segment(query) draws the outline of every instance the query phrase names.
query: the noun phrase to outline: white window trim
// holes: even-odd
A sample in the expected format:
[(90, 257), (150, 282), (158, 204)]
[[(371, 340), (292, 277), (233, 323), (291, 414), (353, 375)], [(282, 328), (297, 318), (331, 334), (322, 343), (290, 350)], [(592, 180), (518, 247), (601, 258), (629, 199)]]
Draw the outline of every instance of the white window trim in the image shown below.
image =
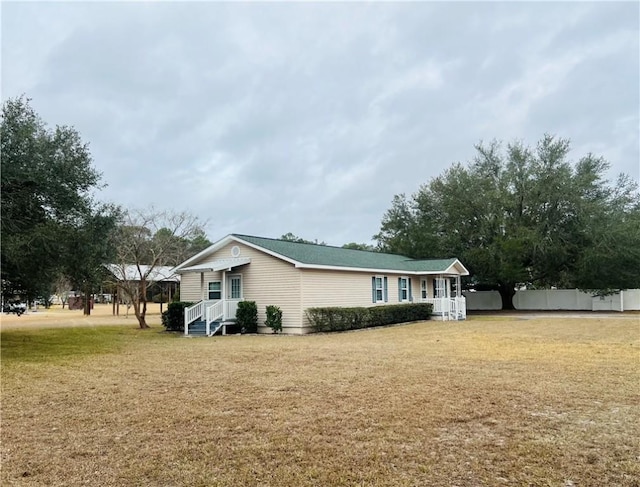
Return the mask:
[[(400, 280), (399, 284), (400, 288), (399, 291), (399, 295), (401, 296), (406, 293), (406, 298), (402, 297), (399, 302), (408, 302), (410, 301), (409, 290), (409, 277), (407, 276), (400, 276)], [(405, 286), (406, 287), (402, 288), (402, 284), (404, 282)]]
[(428, 283), (427, 279), (421, 279), (420, 282), (420, 293), (421, 299), (428, 299)]
[[(234, 274), (227, 274), (228, 290), (229, 296), (227, 299), (233, 300), (237, 300), (237, 299), (241, 300), (244, 299), (243, 281), (243, 277), (241, 273), (236, 273)], [(239, 278), (240, 280), (240, 298), (232, 298), (231, 296), (233, 291), (232, 286), (232, 282), (233, 278)]]
[[(207, 294), (207, 300), (211, 300), (213, 299), (209, 297), (211, 292), (216, 292), (220, 293), (220, 298), (217, 299), (222, 299), (222, 281), (219, 279), (215, 279), (217, 280), (212, 280), (208, 281), (206, 290)], [(214, 291), (210, 290), (210, 284), (215, 283), (217, 283), (216, 282), (220, 284), (220, 289)]]
[[(376, 298), (375, 303), (383, 303), (385, 302), (384, 297), (384, 276), (380, 275), (376, 275), (374, 276), (375, 280), (375, 288)], [(380, 299), (378, 299), (378, 291), (380, 291)], [(378, 278), (380, 281), (380, 287), (378, 287)]]

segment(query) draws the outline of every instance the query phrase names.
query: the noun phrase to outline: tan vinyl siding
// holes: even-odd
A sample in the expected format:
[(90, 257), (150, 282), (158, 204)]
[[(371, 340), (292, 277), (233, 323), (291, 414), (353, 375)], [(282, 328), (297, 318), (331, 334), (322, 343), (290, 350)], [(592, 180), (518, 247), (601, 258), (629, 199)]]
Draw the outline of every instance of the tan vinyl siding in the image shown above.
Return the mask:
[(302, 296), (303, 308), (336, 306), (340, 307), (369, 306), (373, 305), (372, 300), (372, 273), (329, 271), (305, 269), (301, 270), (302, 278)]
[(196, 302), (201, 300), (203, 295), (204, 299), (208, 299), (208, 283), (211, 281), (221, 280), (221, 272), (204, 272), (204, 295), (201, 285), (201, 273), (196, 272), (194, 273), (186, 273), (182, 275), (181, 282), (181, 288), (180, 297), (181, 301), (189, 301)]
[[(375, 274), (371, 273), (327, 270), (317, 270), (303, 269), (302, 274), (302, 282), (303, 310), (310, 307), (320, 307), (333, 306), (346, 307), (369, 306), (398, 303), (398, 279), (401, 274)], [(372, 280), (374, 276), (387, 277), (388, 288), (388, 302), (373, 303), (372, 296)], [(412, 290), (414, 297), (419, 284), (415, 276), (411, 276), (412, 282)]]
[(180, 288), (180, 300), (187, 302), (195, 302), (201, 299), (200, 273), (186, 273), (181, 275)]
[(283, 313), (283, 331), (290, 333), (301, 333), (302, 319), (302, 313), (300, 299), (300, 272), (291, 264), (240, 243), (232, 242), (207, 258), (207, 260), (231, 258), (231, 247), (236, 246), (240, 247), (240, 257), (248, 257), (252, 260), (249, 264), (235, 268), (227, 274), (242, 274), (243, 298), (247, 300), (256, 301), (258, 313), (259, 332), (271, 333), (270, 329), (263, 326), (265, 318), (265, 309), (267, 305), (275, 305), (280, 307)]

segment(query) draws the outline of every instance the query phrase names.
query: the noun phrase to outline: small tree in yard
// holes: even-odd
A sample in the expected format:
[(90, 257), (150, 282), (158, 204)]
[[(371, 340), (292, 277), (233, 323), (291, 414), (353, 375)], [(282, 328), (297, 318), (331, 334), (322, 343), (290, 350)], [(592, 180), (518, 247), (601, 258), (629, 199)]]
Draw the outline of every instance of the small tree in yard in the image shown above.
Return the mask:
[[(132, 210), (125, 213), (122, 225), (119, 227), (116, 242), (116, 262), (112, 270), (117, 278), (114, 282), (122, 292), (126, 300), (130, 301), (141, 329), (150, 328), (146, 322), (147, 302), (147, 290), (150, 280), (161, 266), (175, 266), (184, 258), (183, 247), (175, 243), (187, 241), (201, 234), (202, 230), (197, 217), (184, 212), (161, 211), (151, 208), (147, 210)], [(130, 266), (134, 266), (135, 273), (126, 273)]]
[(266, 307), (266, 316), (265, 325), (273, 329), (273, 333), (282, 332), (282, 311), (278, 306), (270, 305)]
[(56, 279), (54, 285), (54, 292), (59, 298), (62, 305), (63, 310), (68, 301), (70, 292), (72, 286), (70, 281), (65, 275), (61, 274)]

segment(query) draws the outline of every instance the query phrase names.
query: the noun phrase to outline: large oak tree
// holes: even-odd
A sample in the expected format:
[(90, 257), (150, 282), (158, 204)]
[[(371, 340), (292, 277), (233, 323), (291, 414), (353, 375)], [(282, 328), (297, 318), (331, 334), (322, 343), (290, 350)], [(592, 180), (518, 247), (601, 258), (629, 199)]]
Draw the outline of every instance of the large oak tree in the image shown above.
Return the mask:
[(622, 174), (613, 184), (604, 177), (610, 165), (603, 159), (589, 154), (572, 163), (568, 158), (570, 147), (569, 140), (545, 135), (533, 149), (518, 142), (503, 145), (497, 142), (477, 145), (477, 156), (467, 165), (456, 164), (423, 186), (412, 196), (396, 195), (390, 208), (383, 217), (380, 233), (375, 236), (381, 249), (418, 258), (458, 256), (470, 269), (473, 281), (478, 285), (497, 289), (502, 296), (504, 309), (513, 309), (512, 299), (517, 285), (571, 287), (604, 290), (640, 287), (640, 201), (636, 183)]
[[(2, 107), (1, 134), (1, 228), (2, 238), (1, 259), (3, 296), (11, 296), (17, 294), (24, 298), (49, 297), (60, 275), (68, 275), (73, 280), (87, 281), (89, 269), (97, 269), (102, 250), (93, 238), (89, 240), (93, 248), (81, 245), (88, 232), (95, 232), (100, 226), (102, 234), (109, 231), (103, 225), (115, 223), (108, 211), (98, 208), (90, 193), (99, 187), (101, 175), (94, 169), (88, 148), (75, 129), (65, 126), (47, 127), (31, 106), (28, 98), (22, 97), (7, 100)], [(82, 256), (76, 249), (82, 249)]]

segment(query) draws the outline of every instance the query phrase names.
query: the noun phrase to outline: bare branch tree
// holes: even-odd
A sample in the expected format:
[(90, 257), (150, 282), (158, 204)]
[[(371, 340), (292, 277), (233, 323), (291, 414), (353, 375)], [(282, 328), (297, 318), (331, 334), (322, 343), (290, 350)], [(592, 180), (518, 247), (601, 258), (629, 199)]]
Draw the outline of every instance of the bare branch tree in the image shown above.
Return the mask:
[(193, 238), (202, 233), (201, 224), (198, 218), (186, 212), (159, 211), (152, 207), (146, 210), (131, 210), (125, 213), (123, 223), (117, 233), (115, 245), (117, 258), (115, 263), (109, 267), (114, 277), (114, 284), (119, 287), (128, 302), (130, 301), (141, 329), (150, 328), (146, 322), (147, 302), (147, 288), (150, 283), (169, 277), (163, 274), (163, 266), (174, 266), (184, 259), (184, 246), (181, 242), (188, 242)]
[(71, 289), (71, 283), (67, 277), (61, 274), (56, 279), (54, 282), (54, 291), (56, 295), (59, 299), (62, 305), (62, 309), (64, 309), (69, 297)]

